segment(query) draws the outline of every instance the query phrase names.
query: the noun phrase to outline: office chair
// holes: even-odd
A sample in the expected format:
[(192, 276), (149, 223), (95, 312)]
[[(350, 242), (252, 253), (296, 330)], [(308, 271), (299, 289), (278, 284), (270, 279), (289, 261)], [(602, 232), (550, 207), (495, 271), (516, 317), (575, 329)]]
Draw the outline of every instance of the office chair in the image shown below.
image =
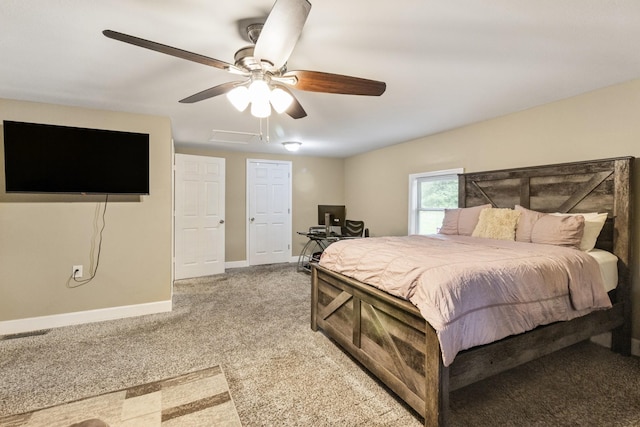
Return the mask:
[(369, 237), (369, 232), (368, 228), (365, 229), (364, 225), (364, 221), (345, 220), (345, 224), (341, 227), (341, 235), (345, 237)]

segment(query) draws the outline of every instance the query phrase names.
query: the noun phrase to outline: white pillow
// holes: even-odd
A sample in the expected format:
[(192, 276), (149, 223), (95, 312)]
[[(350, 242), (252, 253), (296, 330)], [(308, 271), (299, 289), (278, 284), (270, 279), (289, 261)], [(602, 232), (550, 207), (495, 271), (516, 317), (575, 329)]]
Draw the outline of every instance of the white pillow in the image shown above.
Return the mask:
[(579, 215), (583, 216), (585, 220), (584, 225), (584, 230), (579, 249), (586, 252), (594, 249), (598, 237), (602, 229), (607, 218), (607, 213), (583, 213), (571, 214), (555, 213), (551, 215), (564, 216), (575, 216)]

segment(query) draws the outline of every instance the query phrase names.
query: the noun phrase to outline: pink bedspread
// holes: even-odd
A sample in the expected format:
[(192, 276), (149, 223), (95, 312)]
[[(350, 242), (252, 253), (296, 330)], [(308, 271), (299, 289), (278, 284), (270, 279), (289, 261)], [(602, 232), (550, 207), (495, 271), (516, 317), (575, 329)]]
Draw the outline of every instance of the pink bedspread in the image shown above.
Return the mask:
[(445, 366), (449, 366), (459, 351), (533, 329), (541, 325), (575, 318), (595, 310), (612, 306), (605, 291), (597, 262), (585, 253), (578, 250), (556, 246), (460, 236), (433, 235), (429, 236), (414, 236), (368, 238), (339, 241), (329, 246), (322, 255), (319, 265), (376, 287), (394, 295), (411, 301), (437, 332)]

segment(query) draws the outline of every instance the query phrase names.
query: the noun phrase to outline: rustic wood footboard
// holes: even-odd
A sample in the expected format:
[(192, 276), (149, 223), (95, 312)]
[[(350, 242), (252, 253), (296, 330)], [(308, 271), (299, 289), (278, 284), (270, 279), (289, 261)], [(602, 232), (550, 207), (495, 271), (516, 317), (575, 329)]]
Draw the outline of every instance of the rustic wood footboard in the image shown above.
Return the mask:
[(423, 318), (415, 306), (408, 302), (346, 277), (314, 265), (312, 271), (312, 294), (311, 327), (314, 331), (320, 328), (421, 415), (425, 418), (425, 425), (445, 425), (448, 404), (447, 369), (443, 366), (438, 339), (434, 330)]
[(447, 426), (449, 392), (587, 339), (594, 335), (624, 326), (624, 304), (618, 303), (608, 310), (595, 312), (582, 317), (541, 327), (526, 333), (461, 352), (449, 367), (443, 367), (439, 343), (435, 332), (411, 303), (314, 264), (312, 269), (311, 328), (315, 331), (322, 330), (423, 417), (427, 426)]
[(495, 207), (512, 207), (516, 204), (543, 212), (607, 212), (609, 217), (596, 246), (614, 253), (618, 258), (618, 287), (610, 295), (614, 307), (565, 322), (559, 322), (537, 328), (532, 331), (460, 352), (449, 367), (444, 367), (436, 333), (411, 303), (383, 292), (376, 288), (316, 265), (312, 269), (311, 327), (314, 331), (321, 329), (424, 418), (426, 426), (447, 426), (449, 392), (602, 333), (613, 331), (612, 349), (623, 354), (630, 354), (631, 317), (630, 298), (632, 262), (632, 206), (631, 175), (633, 157), (610, 159), (460, 175), (460, 206), (474, 206), (489, 202)]

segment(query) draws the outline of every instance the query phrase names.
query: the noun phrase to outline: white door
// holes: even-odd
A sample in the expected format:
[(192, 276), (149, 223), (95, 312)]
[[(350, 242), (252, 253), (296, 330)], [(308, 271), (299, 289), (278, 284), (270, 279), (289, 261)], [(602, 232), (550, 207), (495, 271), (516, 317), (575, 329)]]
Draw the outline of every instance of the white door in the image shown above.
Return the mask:
[(248, 217), (247, 246), (249, 265), (290, 262), (291, 255), (291, 162), (260, 160), (248, 159), (247, 164), (247, 211)]
[(175, 189), (175, 280), (223, 273), (225, 260), (225, 228), (224, 224), (225, 204), (225, 159), (202, 156), (175, 154)]

